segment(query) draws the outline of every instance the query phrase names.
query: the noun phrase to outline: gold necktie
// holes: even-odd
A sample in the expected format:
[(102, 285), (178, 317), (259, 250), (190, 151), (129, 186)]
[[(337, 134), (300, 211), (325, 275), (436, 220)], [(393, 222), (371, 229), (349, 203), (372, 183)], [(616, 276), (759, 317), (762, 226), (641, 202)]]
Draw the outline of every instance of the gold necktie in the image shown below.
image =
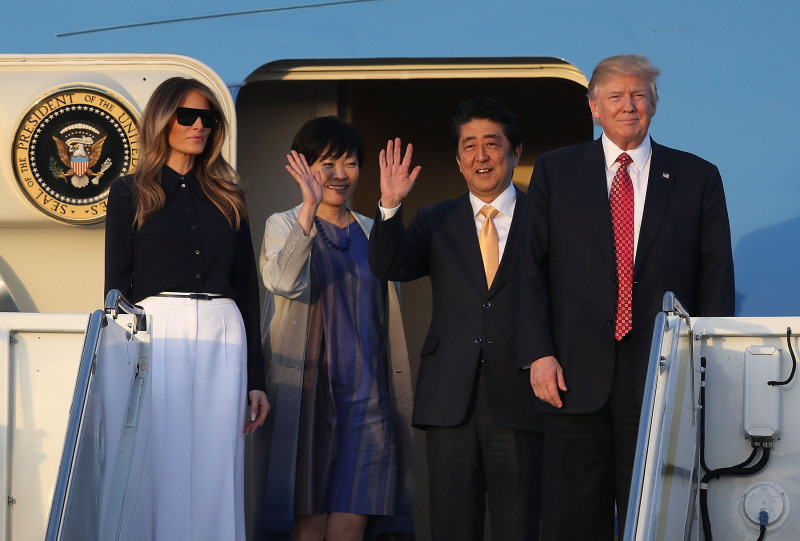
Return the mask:
[(483, 261), (487, 282), (487, 286), (490, 287), (495, 276), (499, 265), (499, 243), (497, 231), (493, 222), (493, 218), (499, 211), (490, 205), (485, 205), (479, 212), (486, 218), (479, 234), (479, 243)]

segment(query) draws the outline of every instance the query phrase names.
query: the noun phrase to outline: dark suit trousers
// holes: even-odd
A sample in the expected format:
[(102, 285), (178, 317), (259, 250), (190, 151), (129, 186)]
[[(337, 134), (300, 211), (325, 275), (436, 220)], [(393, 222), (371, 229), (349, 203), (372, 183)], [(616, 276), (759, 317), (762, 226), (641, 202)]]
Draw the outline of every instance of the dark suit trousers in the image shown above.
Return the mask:
[(483, 540), (486, 501), (488, 496), (493, 541), (535, 541), (539, 539), (539, 525), (541, 502), (541, 476), (542, 434), (539, 432), (502, 428), (491, 419), (480, 369), (467, 420), (457, 427), (427, 427), (426, 432), (426, 447), (429, 475), (430, 515), (433, 541), (479, 541)]
[(543, 502), (542, 539), (548, 541), (609, 541), (613, 539), (615, 502), (618, 510), (620, 540), (624, 530), (641, 408), (635, 396), (631, 354), (631, 338), (627, 335), (617, 346), (614, 381), (609, 399), (601, 409), (590, 414), (543, 414), (544, 440), (544, 461), (545, 467), (543, 489), (547, 497)]

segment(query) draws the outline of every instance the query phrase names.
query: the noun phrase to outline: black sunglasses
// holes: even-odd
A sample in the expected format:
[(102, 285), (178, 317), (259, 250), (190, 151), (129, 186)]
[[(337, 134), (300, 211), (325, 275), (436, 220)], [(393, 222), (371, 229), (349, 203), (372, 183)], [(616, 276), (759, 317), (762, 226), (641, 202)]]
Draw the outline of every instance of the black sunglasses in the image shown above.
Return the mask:
[(201, 109), (182, 107), (177, 107), (176, 112), (176, 119), (178, 123), (183, 126), (192, 126), (199, 117), (204, 128), (213, 128), (218, 124), (219, 120), (216, 113), (212, 110), (208, 109)]

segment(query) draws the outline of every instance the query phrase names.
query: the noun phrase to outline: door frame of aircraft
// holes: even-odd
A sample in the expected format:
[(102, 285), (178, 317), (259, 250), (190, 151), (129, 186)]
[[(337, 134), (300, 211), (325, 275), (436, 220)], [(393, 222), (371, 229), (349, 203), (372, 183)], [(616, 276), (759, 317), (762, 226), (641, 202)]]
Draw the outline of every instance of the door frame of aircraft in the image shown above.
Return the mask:
[[(257, 69), (236, 92), (238, 169), (246, 183), (255, 252), (259, 254), (265, 219), (272, 213), (288, 209), (300, 202), (300, 190), (284, 168), (293, 135), (305, 121), (317, 116), (334, 114), (356, 125), (367, 145), (358, 188), (352, 203), (354, 210), (372, 217), (379, 195), (377, 156), (388, 139), (398, 137), (414, 144), (414, 163), (423, 167), (418, 183), (405, 202), (404, 219), (411, 220), (417, 208), (463, 194), (466, 186), (455, 162), (449, 123), (458, 102), (473, 97), (492, 97), (516, 113), (520, 123), (523, 145), (522, 158), (513, 179), (522, 190), (526, 189), (536, 159), (541, 152), (592, 138), (593, 126), (586, 98), (587, 79), (577, 68), (558, 58), (531, 58), (431, 59), (287, 60), (272, 62)], [(430, 282), (427, 278), (403, 285), (402, 307), (414, 380), (431, 312)], [(424, 455), (424, 433), (417, 431), (417, 486), (415, 504), (417, 539), (426, 541), (429, 537), (427, 483)]]
[(315, 116), (334, 114), (356, 125), (366, 141), (365, 162), (362, 166), (361, 182), (354, 199), (354, 208), (371, 214), (377, 192), (377, 154), (388, 138), (398, 136), (416, 145), (415, 162), (423, 164), (423, 176), (407, 202), (410, 210), (463, 192), (463, 181), (454, 165), (448, 122), (459, 101), (476, 96), (493, 97), (514, 111), (520, 120), (523, 143), (522, 159), (514, 177), (514, 183), (525, 190), (536, 158), (541, 152), (591, 138), (593, 130), (585, 95), (588, 80), (575, 66), (556, 58), (528, 57), (516, 58), (313, 60), (282, 60), (269, 63), (255, 70), (236, 92), (238, 167), (248, 186), (248, 197), (254, 223), (261, 223), (269, 214), (299, 203), (298, 190), (283, 168), (293, 135), (305, 121)]

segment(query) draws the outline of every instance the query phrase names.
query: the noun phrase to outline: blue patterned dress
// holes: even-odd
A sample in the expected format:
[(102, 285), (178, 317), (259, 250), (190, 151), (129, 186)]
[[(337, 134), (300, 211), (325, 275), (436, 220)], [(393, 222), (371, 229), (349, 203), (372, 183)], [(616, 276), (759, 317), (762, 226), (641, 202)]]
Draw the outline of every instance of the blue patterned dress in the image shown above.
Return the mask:
[(317, 220), (318, 231), (311, 252), (311, 301), (301, 408), (295, 503), (295, 515), (343, 512), (373, 515), (394, 515), (397, 475), (397, 456), (393, 437), (386, 367), (386, 331), (384, 302), (387, 284), (372, 274), (368, 261), (368, 240), (356, 222), (342, 229), (324, 220)]

